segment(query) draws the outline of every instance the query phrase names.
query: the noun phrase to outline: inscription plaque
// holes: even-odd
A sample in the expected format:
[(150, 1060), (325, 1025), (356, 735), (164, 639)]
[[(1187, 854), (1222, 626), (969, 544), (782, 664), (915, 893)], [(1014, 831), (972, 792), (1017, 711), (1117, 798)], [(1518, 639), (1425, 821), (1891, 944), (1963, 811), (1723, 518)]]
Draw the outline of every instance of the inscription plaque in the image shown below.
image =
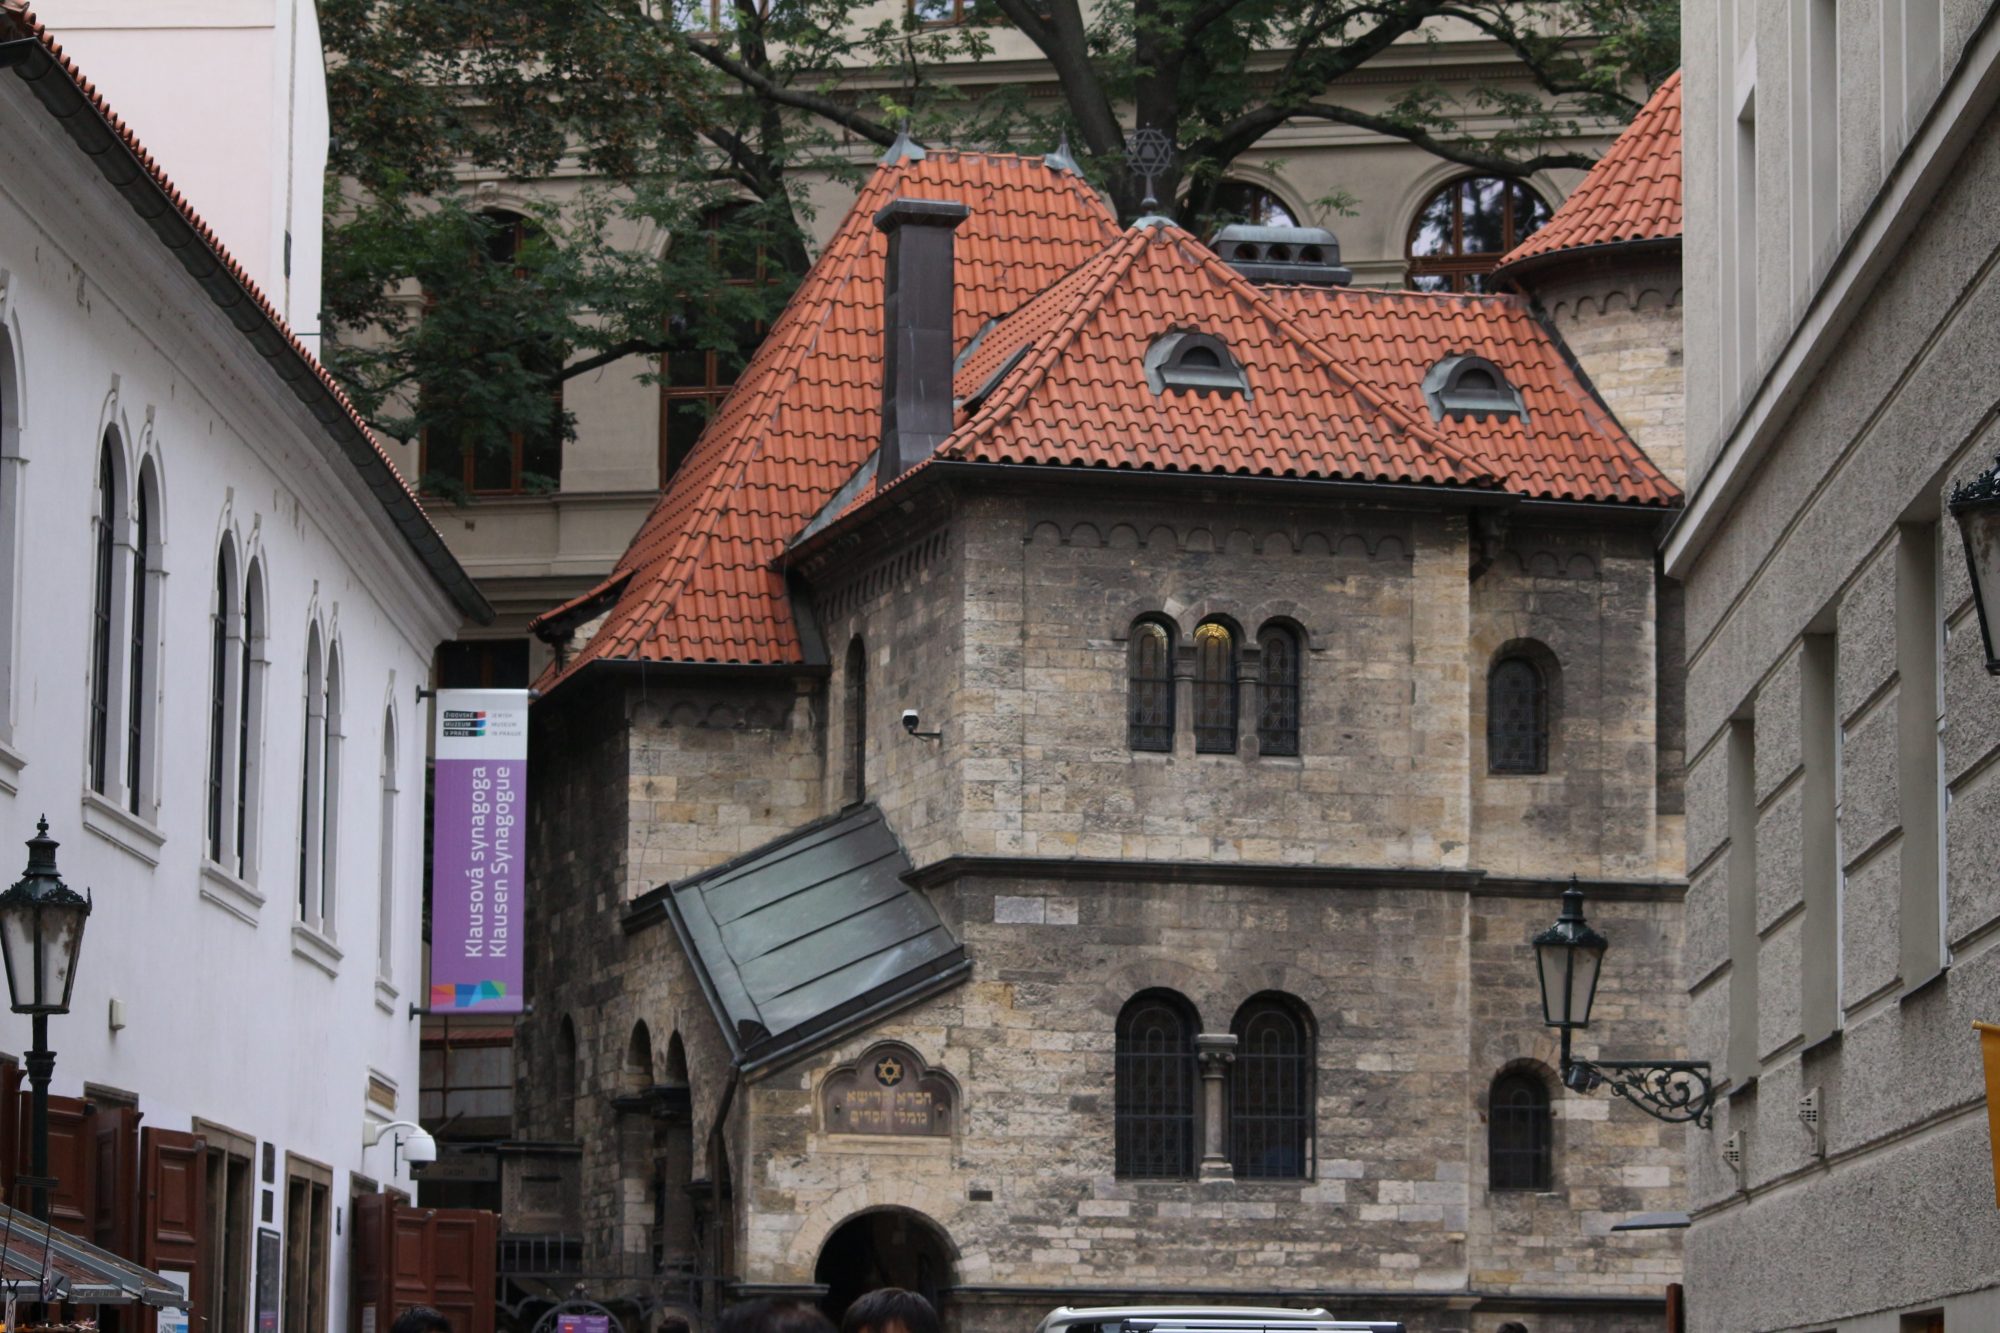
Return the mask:
[(883, 1043), (869, 1049), (859, 1059), (832, 1072), (822, 1086), (823, 1124), (828, 1132), (884, 1136), (950, 1136), (957, 1102), (956, 1084), (944, 1071), (930, 1069), (915, 1051), (900, 1043)]

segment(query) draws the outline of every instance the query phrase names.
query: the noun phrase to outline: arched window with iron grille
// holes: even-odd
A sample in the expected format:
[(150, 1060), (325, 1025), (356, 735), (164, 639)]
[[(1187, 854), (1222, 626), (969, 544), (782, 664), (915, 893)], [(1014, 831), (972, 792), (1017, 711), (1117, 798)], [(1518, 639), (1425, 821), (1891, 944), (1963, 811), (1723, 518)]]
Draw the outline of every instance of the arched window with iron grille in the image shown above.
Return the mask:
[(1500, 774), (1539, 774), (1547, 771), (1549, 718), (1547, 682), (1541, 667), (1525, 655), (1511, 655), (1498, 659), (1490, 670), (1487, 707), (1487, 740), (1489, 772)]
[(1172, 751), (1175, 726), (1173, 659), (1176, 635), (1170, 624), (1149, 617), (1133, 624), (1128, 651), (1128, 743), (1132, 750), (1167, 752)]
[(1238, 685), (1237, 636), (1227, 624), (1209, 620), (1196, 627), (1195, 639), (1194, 727), (1197, 753), (1234, 753), (1237, 748), (1238, 718)]
[(1310, 1017), (1301, 1005), (1286, 996), (1268, 994), (1253, 997), (1240, 1008), (1230, 1029), (1239, 1039), (1230, 1072), (1229, 1155), (1237, 1177), (1256, 1179), (1303, 1179), (1311, 1176), (1314, 1117), (1314, 1036)]
[(1489, 1187), (1493, 1190), (1546, 1191), (1552, 1187), (1552, 1118), (1549, 1092), (1543, 1080), (1526, 1070), (1514, 1070), (1501, 1073), (1493, 1082), (1489, 1099)]
[(1170, 991), (1146, 991), (1129, 1000), (1117, 1020), (1115, 1064), (1115, 1169), (1118, 1176), (1132, 1178), (1189, 1178), (1194, 1175), (1197, 1154), (1196, 1099), (1199, 1083), (1194, 1042), (1198, 1026), (1191, 1005)]
[(1259, 692), (1258, 738), (1260, 755), (1297, 756), (1300, 752), (1300, 642), (1297, 633), (1286, 625), (1274, 622), (1264, 626), (1258, 635), (1262, 673)]

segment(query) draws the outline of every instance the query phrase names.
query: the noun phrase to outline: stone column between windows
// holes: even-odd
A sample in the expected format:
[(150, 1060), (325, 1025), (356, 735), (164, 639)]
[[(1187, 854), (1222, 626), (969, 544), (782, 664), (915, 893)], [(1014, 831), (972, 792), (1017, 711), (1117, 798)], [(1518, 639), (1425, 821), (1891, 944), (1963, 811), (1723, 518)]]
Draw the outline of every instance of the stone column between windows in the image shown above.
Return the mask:
[(1233, 1168), (1227, 1157), (1224, 1134), (1224, 1080), (1234, 1060), (1238, 1039), (1234, 1034), (1203, 1034), (1196, 1036), (1196, 1051), (1204, 1087), (1204, 1153), (1198, 1170), (1201, 1181), (1234, 1181)]

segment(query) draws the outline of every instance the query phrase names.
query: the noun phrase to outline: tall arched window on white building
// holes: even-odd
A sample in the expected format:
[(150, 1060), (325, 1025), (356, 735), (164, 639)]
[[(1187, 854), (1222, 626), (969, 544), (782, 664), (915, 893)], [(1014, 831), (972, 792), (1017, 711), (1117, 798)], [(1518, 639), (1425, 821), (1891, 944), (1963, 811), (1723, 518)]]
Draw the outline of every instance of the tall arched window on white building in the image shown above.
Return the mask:
[(261, 788), (265, 685), (268, 668), (265, 587), (262, 560), (251, 559), (244, 585), (239, 675), (241, 682), (235, 724), (238, 781), (235, 790), (234, 848), (238, 875), (247, 883), (256, 883), (259, 859), (258, 827), (261, 821)]
[(149, 456), (141, 466), (134, 498), (129, 606), (126, 621), (129, 642), (126, 678), (127, 702), (124, 735), (125, 806), (130, 813), (151, 820), (158, 803), (153, 778), (155, 740), (159, 727), (153, 706), (158, 694), (160, 609), (163, 575), (160, 489), (156, 464)]
[(384, 710), (379, 834), (380, 840), (378, 931), (378, 977), (385, 981), (392, 980), (393, 935), (396, 900), (396, 802), (398, 790), (396, 720), (393, 708)]
[(120, 484), (119, 442), (115, 432), (108, 432), (101, 441), (93, 532), (93, 591), (88, 768), (90, 790), (104, 796), (111, 786), (115, 750), (112, 724), (114, 655), (113, 651), (118, 533), (125, 517)]
[(0, 326), (0, 738), (12, 741), (15, 621), (18, 574), (17, 570), (22, 469), (19, 439), (21, 404), (19, 361), (12, 341), (4, 326)]
[(326, 727), (325, 661), (319, 627), (315, 624), (309, 631), (304, 681), (303, 734), (301, 757), (297, 892), (295, 899), (299, 921), (318, 928), (320, 921), (322, 857), (322, 822), (324, 811), (324, 762)]
[(234, 870), (239, 748), (235, 723), (242, 684), (237, 569), (233, 542), (225, 538), (217, 554), (210, 627), (210, 682), (208, 706), (208, 771), (206, 788), (205, 843), (209, 862)]
[(340, 768), (343, 731), (341, 707), (342, 693), (341, 655), (338, 642), (329, 644), (327, 656), (323, 771), (321, 783), (322, 804), (319, 846), (319, 891), (318, 924), (326, 936), (335, 936), (337, 842), (339, 827)]

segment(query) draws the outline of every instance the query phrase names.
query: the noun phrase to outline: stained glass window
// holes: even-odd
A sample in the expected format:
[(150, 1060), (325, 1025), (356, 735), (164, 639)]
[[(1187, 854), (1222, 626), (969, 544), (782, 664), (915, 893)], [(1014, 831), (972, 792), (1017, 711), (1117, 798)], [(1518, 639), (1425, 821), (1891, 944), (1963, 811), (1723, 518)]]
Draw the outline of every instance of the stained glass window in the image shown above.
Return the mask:
[(1197, 752), (1232, 753), (1237, 749), (1238, 713), (1236, 638), (1227, 626), (1211, 621), (1199, 625), (1195, 632), (1194, 726)]
[(1135, 624), (1130, 640), (1129, 665), (1128, 733), (1130, 749), (1167, 752), (1172, 751), (1175, 719), (1173, 667), (1173, 634), (1160, 622), (1148, 620)]

